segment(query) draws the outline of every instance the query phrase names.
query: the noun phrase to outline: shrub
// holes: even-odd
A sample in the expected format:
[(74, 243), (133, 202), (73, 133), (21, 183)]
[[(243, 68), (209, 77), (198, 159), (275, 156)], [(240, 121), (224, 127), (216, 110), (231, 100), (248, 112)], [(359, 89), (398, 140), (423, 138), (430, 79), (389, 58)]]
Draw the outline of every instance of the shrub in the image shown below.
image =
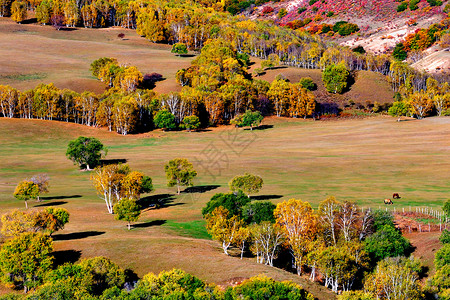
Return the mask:
[(297, 11), (298, 14), (300, 14), (306, 11), (308, 9), (305, 7), (300, 7)]
[(310, 91), (316, 90), (317, 88), (317, 86), (312, 79), (313, 78), (307, 77), (302, 77), (299, 82), (302, 87)]
[(403, 256), (410, 250), (411, 246), (408, 240), (402, 236), (400, 232), (393, 227), (385, 224), (382, 228), (370, 236), (364, 241), (365, 249), (370, 256), (374, 261), (379, 261), (387, 257), (392, 257)]
[(309, 5), (311, 6), (315, 4), (315, 3), (319, 1), (317, 0), (309, 0)]
[(408, 3), (407, 2), (403, 2), (397, 6), (397, 12), (402, 12), (406, 10), (408, 6)]
[(362, 47), (364, 46), (358, 46), (352, 49), (352, 51), (356, 53), (365, 54), (366, 52), (364, 48)]
[(331, 17), (334, 16), (334, 12), (333, 11), (329, 11), (326, 15), (327, 17)]
[(450, 244), (450, 230), (447, 230), (447, 229), (443, 231), (439, 239), (442, 244)]
[(175, 120), (175, 116), (167, 110), (160, 110), (155, 116), (154, 121), (155, 125), (160, 128), (164, 130), (171, 129), (175, 129), (176, 127)]
[(285, 8), (281, 8), (278, 13), (278, 18), (283, 18), (287, 13), (287, 12)]
[(406, 53), (405, 48), (403, 44), (404, 43), (397, 43), (395, 47), (392, 54), (394, 58), (400, 61), (402, 61), (406, 59), (407, 57), (407, 51)]
[(419, 0), (411, 0), (409, 3), (409, 7), (411, 11), (417, 10), (418, 9), (418, 5), (417, 4), (421, 1)]
[(268, 14), (273, 12), (275, 10), (270, 6), (265, 6), (262, 11), (263, 14)]

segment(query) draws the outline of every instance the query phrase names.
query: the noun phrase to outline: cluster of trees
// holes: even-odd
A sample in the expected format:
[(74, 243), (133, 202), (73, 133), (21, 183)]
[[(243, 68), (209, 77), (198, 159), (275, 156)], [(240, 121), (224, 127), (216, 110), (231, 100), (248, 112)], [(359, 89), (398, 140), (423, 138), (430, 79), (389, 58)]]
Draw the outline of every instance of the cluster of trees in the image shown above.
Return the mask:
[[(148, 273), (138, 280), (132, 271), (123, 269), (106, 257), (96, 257), (84, 259), (77, 263), (65, 263), (52, 270), (52, 242), (50, 237), (39, 235), (27, 235), (20, 238), (14, 239), (4, 244), (0, 251), (1, 266), (12, 272), (19, 272), (24, 270), (25, 278), (32, 276), (35, 280), (32, 285), (26, 278), (22, 283), (26, 292), (33, 287), (33, 291), (25, 295), (9, 294), (6, 299), (28, 300), (47, 299), (100, 299), (137, 299), (203, 299), (230, 300), (239, 299), (260, 300), (261, 296), (279, 299), (311, 300), (315, 298), (300, 286), (289, 281), (279, 282), (267, 277), (261, 276), (253, 277), (234, 287), (228, 287), (225, 291), (213, 284), (209, 284), (192, 275), (180, 270), (163, 271), (158, 274)], [(3, 256), (4, 254), (16, 257), (16, 262), (23, 261), (24, 265), (18, 265), (13, 269), (8, 258)], [(34, 255), (35, 264), (32, 268), (25, 269), (31, 262), (25, 262), (25, 255)], [(19, 247), (16, 251), (14, 246), (19, 246), (23, 252), (19, 252)]]
[[(225, 194), (217, 194), (211, 198), (202, 212), (206, 220), (206, 226), (212, 237), (220, 242), (225, 254), (229, 254), (231, 246), (239, 249), (241, 257), (249, 251), (255, 256), (258, 263), (294, 269), (298, 274), (309, 273), (311, 280), (315, 280), (317, 272), (321, 274), (324, 284), (335, 292), (339, 290), (349, 291), (353, 289), (363, 287), (373, 297), (377, 297), (380, 286), (372, 287), (371, 284), (381, 284), (377, 277), (390, 271), (396, 260), (406, 262), (410, 259), (386, 259), (390, 257), (400, 257), (408, 254), (411, 247), (409, 243), (394, 226), (392, 215), (388, 212), (367, 210), (363, 212), (353, 203), (348, 201), (340, 202), (333, 197), (329, 197), (320, 203), (318, 210), (314, 211), (308, 202), (297, 199), (291, 199), (275, 205), (268, 201), (253, 201), (236, 187), (237, 192)], [(404, 280), (397, 288), (403, 288), (404, 284), (414, 286), (415, 290), (410, 292), (406, 289), (401, 291), (408, 294), (407, 299), (420, 299), (421, 291), (418, 282), (418, 271), (408, 269), (403, 274), (409, 274), (404, 277), (398, 273), (399, 281)], [(292, 264), (283, 266), (283, 261), (290, 254)], [(363, 279), (365, 272), (370, 274), (364, 284)], [(237, 181), (232, 179), (230, 185)]]
[[(426, 81), (426, 90), (422, 90), (413, 92), (409, 89), (402, 86), (396, 96), (396, 100), (390, 108), (389, 107), (388, 113), (399, 118), (402, 116), (410, 115), (415, 117), (421, 119), (432, 114), (440, 116), (450, 115), (450, 87), (448, 81), (441, 84), (433, 78), (428, 78)], [(405, 86), (411, 86), (412, 84), (409, 77), (405, 79)]]
[(3, 214), (1, 218), (2, 225), (1, 230), (2, 235), (8, 237), (15, 237), (25, 233), (32, 233), (41, 232), (50, 235), (58, 230), (62, 230), (69, 220), (69, 213), (65, 208), (48, 207), (43, 210), (37, 210), (25, 211), (16, 210)]

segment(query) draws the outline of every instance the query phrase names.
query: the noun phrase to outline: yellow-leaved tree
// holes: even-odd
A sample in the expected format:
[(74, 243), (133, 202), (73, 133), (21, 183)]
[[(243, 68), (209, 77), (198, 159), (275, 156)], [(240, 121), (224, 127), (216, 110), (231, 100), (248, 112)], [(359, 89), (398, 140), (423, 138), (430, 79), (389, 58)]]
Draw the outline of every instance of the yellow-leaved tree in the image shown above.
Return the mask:
[(221, 243), (225, 254), (228, 255), (228, 249), (235, 241), (240, 229), (243, 225), (243, 221), (236, 216), (229, 217), (229, 212), (225, 207), (219, 206), (206, 216), (206, 228), (213, 238)]
[(307, 253), (309, 248), (308, 246), (316, 237), (318, 230), (318, 217), (314, 212), (310, 204), (299, 199), (291, 199), (289, 200), (278, 203), (274, 213), (276, 220), (276, 224), (284, 230), (290, 248), (292, 253), (296, 270), (298, 275), (301, 275), (301, 273), (303, 262), (302, 260)]

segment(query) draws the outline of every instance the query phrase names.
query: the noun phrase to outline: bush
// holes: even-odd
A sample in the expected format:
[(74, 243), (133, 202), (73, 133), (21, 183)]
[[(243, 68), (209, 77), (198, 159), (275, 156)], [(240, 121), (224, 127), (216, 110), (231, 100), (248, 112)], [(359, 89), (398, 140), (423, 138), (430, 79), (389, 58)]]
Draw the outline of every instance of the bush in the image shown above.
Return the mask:
[(331, 17), (334, 16), (334, 12), (333, 11), (329, 11), (326, 15), (327, 17)]
[(317, 86), (312, 79), (313, 78), (307, 77), (303, 77), (305, 78), (301, 78), (299, 82), (302, 87), (310, 91), (316, 90), (317, 88)]
[(262, 11), (263, 14), (268, 14), (273, 12), (275, 10), (270, 6), (265, 6)]
[(283, 18), (287, 13), (287, 12), (285, 8), (281, 8), (278, 13), (278, 18)]
[(319, 1), (317, 0), (309, 0), (309, 5), (311, 6), (315, 4), (315, 3)]
[(175, 116), (167, 110), (161, 110), (155, 115), (154, 120), (154, 122), (157, 127), (162, 129), (164, 130), (171, 129), (176, 129)]
[(269, 201), (255, 201), (247, 204), (243, 207), (242, 212), (243, 220), (248, 224), (256, 223), (258, 224), (262, 222), (267, 221), (273, 223), (275, 222), (274, 214), (273, 213), (276, 207), (276, 205)]
[(417, 10), (418, 9), (418, 5), (417, 4), (421, 1), (419, 0), (411, 0), (409, 3), (409, 7), (411, 11)]
[(216, 208), (220, 206), (226, 208), (231, 216), (241, 216), (242, 212), (242, 208), (251, 201), (243, 192), (240, 191), (236, 193), (218, 193), (214, 195), (202, 210), (203, 217), (212, 212)]
[(427, 1), (431, 7), (436, 6), (440, 6), (444, 3), (442, 1), (438, 0), (427, 0)]
[(322, 74), (322, 78), (325, 86), (328, 92), (335, 93), (343, 93), (347, 86), (350, 73), (349, 72), (344, 62), (337, 65), (332, 64), (326, 67)]
[(358, 46), (352, 49), (352, 51), (356, 53), (363, 54), (367, 53), (366, 52), (364, 48), (362, 47), (364, 46)]
[(410, 250), (411, 246), (408, 240), (402, 236), (400, 232), (393, 227), (388, 225), (383, 225), (380, 229), (370, 236), (364, 241), (365, 249), (373, 261), (379, 261), (387, 257), (391, 257), (404, 256)]
[(182, 124), (179, 126), (182, 128), (184, 128), (189, 131), (193, 130), (197, 130), (200, 126), (200, 121), (198, 117), (194, 115), (190, 116), (186, 116), (183, 120)]
[(300, 7), (297, 11), (298, 14), (301, 14), (307, 10), (307, 8), (305, 7)]
[(404, 44), (402, 43), (397, 43), (395, 47), (392, 54), (394, 58), (400, 61), (402, 61), (406, 59), (407, 57), (407, 53), (405, 50)]
[(442, 244), (450, 244), (450, 230), (447, 230), (447, 229), (443, 231), (439, 239)]
[(406, 10), (408, 6), (408, 2), (403, 2), (397, 6), (397, 12), (402, 12)]
[(375, 231), (381, 230), (380, 229), (384, 226), (390, 226), (394, 228), (395, 228), (394, 219), (393, 215), (389, 212), (382, 210), (375, 210), (373, 214), (373, 221), (374, 219), (373, 227)]

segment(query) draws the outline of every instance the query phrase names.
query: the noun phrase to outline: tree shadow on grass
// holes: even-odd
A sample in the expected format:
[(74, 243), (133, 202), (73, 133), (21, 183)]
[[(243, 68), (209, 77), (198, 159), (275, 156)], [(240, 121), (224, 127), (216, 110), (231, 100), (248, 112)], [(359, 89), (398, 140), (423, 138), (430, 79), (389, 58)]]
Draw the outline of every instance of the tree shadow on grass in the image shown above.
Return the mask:
[(141, 198), (136, 202), (143, 208), (157, 208), (173, 206), (185, 204), (183, 203), (173, 203), (175, 199), (175, 195), (171, 194), (156, 194), (158, 195), (153, 195)]
[(258, 196), (250, 196), (251, 200), (265, 200), (278, 199), (284, 197), (281, 195), (260, 195)]
[(83, 196), (79, 195), (69, 195), (67, 196), (54, 196), (40, 197), (41, 200), (61, 200), (65, 199), (80, 198)]
[[(259, 125), (261, 126), (254, 127), (253, 130), (262, 130), (270, 129), (274, 127), (273, 125)], [(252, 130), (251, 128), (246, 128), (243, 130)]]
[(43, 207), (56, 206), (63, 205), (69, 203), (66, 201), (56, 201), (54, 202), (49, 202), (36, 205), (33, 207)]
[(53, 255), (54, 259), (54, 264), (55, 268), (66, 263), (70, 263), (72, 264), (78, 261), (81, 256), (81, 251), (73, 250), (63, 250), (59, 251), (55, 251), (51, 253)]
[(204, 193), (218, 188), (221, 185), (207, 185), (203, 186), (199, 186), (189, 187), (185, 189), (182, 193)]
[(106, 232), (100, 231), (86, 231), (84, 232), (78, 232), (65, 234), (61, 234), (53, 235), (53, 240), (57, 241), (70, 240), (74, 240), (87, 238), (92, 236), (96, 236), (104, 234)]
[(127, 161), (127, 159), (101, 159), (100, 161), (100, 165), (103, 166), (109, 165), (122, 163), (126, 163)]
[(156, 226), (160, 226), (166, 223), (166, 220), (154, 220), (152, 221), (143, 223), (133, 224), (132, 227), (135, 228), (146, 228)]

